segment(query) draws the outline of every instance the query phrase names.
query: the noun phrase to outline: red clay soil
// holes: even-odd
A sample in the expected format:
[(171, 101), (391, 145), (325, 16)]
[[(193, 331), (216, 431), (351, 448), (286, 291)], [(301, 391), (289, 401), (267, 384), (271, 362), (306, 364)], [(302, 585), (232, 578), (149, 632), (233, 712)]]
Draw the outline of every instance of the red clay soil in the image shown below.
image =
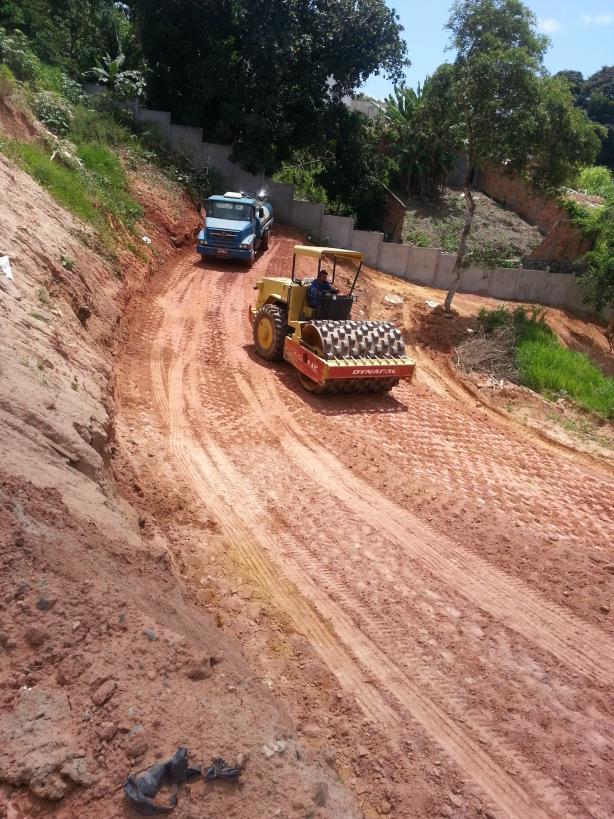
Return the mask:
[[(614, 485), (609, 467), (548, 443), (487, 409), (418, 350), (426, 365), (416, 383), (398, 385), (389, 396), (310, 396), (300, 387), (296, 373), (286, 364), (269, 364), (255, 357), (246, 315), (259, 274), (288, 274), (296, 232), (279, 227), (271, 248), (250, 271), (236, 264), (202, 264), (191, 251), (154, 276), (144, 297), (132, 305), (130, 331), (115, 367), (115, 473), (128, 495), (161, 527), (183, 580), (227, 634), (236, 635), (267, 688), (285, 699), (305, 747), (331, 761), (354, 792), (365, 816), (609, 817), (614, 813), (613, 626), (614, 548), (612, 544)], [(373, 309), (375, 293), (392, 289), (391, 278), (368, 271), (358, 314)]]
[[(180, 576), (190, 552), (175, 548), (182, 519), (199, 521), (190, 504), (165, 482), (161, 518), (173, 503), (172, 541), (140, 505), (139, 475), (126, 488), (135, 500), (133, 506), (121, 496), (108, 468), (115, 445), (108, 407), (108, 389), (114, 350), (123, 346), (122, 314), (160, 269), (151, 297), (183, 258), (175, 246), (193, 238), (198, 216), (179, 188), (165, 189), (155, 169), (144, 167), (132, 180), (135, 195), (142, 197), (148, 213), (136, 236), (128, 235), (119, 259), (110, 260), (88, 227), (67, 214), (29, 177), (0, 155), (0, 253), (10, 255), (14, 279), (0, 275), (0, 711), (0, 815), (5, 819), (110, 819), (135, 815), (125, 802), (122, 788), (128, 774), (168, 758), (182, 744), (189, 748), (191, 761), (207, 765), (220, 754), (230, 763), (247, 758), (239, 784), (198, 782), (180, 789), (177, 819), (220, 817), (359, 817), (360, 811), (352, 794), (339, 781), (333, 749), (313, 750), (303, 745), (291, 716), (271, 692), (272, 681), (249, 665), (232, 633), (241, 627), (254, 631), (257, 606), (246, 587), (232, 586), (248, 611), (232, 617), (228, 629), (220, 612), (204, 610), (202, 600), (215, 596), (211, 584), (200, 574), (197, 591)], [(217, 521), (207, 517), (190, 547), (207, 544), (213, 566)], [(127, 452), (148, 445), (146, 430), (123, 428), (122, 443)], [(138, 335), (156, 307), (147, 297), (134, 313)], [(353, 701), (338, 698), (333, 684), (328, 699), (340, 715), (357, 711)], [(164, 468), (155, 450), (141, 450), (141, 457)], [(327, 672), (314, 660), (311, 673), (323, 680)], [(140, 244), (142, 233), (152, 239), (152, 245)]]

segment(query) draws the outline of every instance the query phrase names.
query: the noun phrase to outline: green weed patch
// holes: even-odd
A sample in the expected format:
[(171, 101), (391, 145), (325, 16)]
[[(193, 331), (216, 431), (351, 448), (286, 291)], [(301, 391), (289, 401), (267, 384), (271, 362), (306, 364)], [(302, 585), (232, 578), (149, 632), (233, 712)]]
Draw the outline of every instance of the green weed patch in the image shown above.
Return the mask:
[(487, 332), (497, 327), (512, 323), (516, 331), (515, 361), (520, 377), (520, 383), (552, 400), (565, 396), (583, 408), (605, 418), (614, 418), (614, 378), (606, 377), (601, 371), (584, 353), (570, 350), (559, 343), (555, 335), (546, 322), (542, 313), (535, 311), (530, 317), (522, 307), (510, 313), (502, 307), (494, 311), (480, 310), (480, 317)]

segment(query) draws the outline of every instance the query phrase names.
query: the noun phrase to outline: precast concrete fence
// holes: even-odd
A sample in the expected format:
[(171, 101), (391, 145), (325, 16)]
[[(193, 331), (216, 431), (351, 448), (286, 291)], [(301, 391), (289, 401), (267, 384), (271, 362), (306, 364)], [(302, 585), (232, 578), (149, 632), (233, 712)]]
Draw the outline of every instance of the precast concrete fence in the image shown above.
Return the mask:
[[(303, 231), (316, 243), (362, 251), (368, 265), (405, 280), (446, 290), (450, 285), (455, 256), (439, 249), (385, 242), (383, 232), (356, 230), (353, 218), (328, 214), (322, 204), (296, 199), (293, 185), (276, 182), (246, 171), (230, 160), (231, 150), (229, 146), (203, 142), (202, 128), (172, 124), (170, 112), (139, 108), (136, 113), (137, 121), (157, 126), (171, 149), (187, 155), (196, 169), (213, 168), (224, 178), (229, 190), (241, 190), (254, 193), (266, 185), (267, 194), (274, 207), (276, 218)], [(458, 292), (488, 295), (494, 298), (523, 301), (568, 308), (576, 312), (590, 313), (583, 299), (583, 291), (575, 275), (548, 272), (543, 270), (498, 268), (490, 269), (468, 268), (463, 271)], [(606, 318), (613, 311), (606, 311)]]

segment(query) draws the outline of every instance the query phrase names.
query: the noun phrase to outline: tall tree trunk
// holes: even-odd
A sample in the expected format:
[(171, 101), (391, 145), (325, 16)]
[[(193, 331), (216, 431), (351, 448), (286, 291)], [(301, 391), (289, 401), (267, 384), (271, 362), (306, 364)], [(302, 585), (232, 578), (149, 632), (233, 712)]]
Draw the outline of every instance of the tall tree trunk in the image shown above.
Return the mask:
[(450, 311), (453, 298), (458, 289), (460, 283), (463, 267), (463, 263), (467, 250), (467, 246), (472, 227), (473, 220), (475, 212), (475, 204), (472, 193), (471, 186), (471, 181), (473, 166), (468, 156), (464, 185), (465, 202), (467, 210), (466, 218), (462, 233), (458, 251), (454, 267), (452, 273), (452, 280), (444, 304), (445, 313)]

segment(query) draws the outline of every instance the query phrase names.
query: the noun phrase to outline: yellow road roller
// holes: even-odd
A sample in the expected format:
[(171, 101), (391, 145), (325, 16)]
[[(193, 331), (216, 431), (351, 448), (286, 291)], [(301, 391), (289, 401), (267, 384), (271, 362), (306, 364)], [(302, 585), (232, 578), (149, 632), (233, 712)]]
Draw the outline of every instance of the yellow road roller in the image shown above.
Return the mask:
[[(362, 268), (363, 256), (359, 251), (325, 247), (294, 245), (291, 277), (264, 277), (256, 282), (257, 297), (255, 306), (249, 308), (249, 319), (252, 326), (255, 349), (262, 358), (271, 361), (284, 359), (297, 369), (302, 385), (312, 393), (345, 392), (387, 392), (403, 379), (412, 380), (416, 363), (405, 354), (405, 346), (400, 330), (389, 321), (351, 320), (351, 312), (355, 299), (354, 290)], [(338, 260), (348, 260), (357, 267), (349, 293), (342, 295), (334, 287)], [(297, 257), (307, 257), (317, 262), (317, 278), (300, 280), (296, 275)], [(332, 267), (332, 281), (319, 287), (324, 277), (323, 261)]]

